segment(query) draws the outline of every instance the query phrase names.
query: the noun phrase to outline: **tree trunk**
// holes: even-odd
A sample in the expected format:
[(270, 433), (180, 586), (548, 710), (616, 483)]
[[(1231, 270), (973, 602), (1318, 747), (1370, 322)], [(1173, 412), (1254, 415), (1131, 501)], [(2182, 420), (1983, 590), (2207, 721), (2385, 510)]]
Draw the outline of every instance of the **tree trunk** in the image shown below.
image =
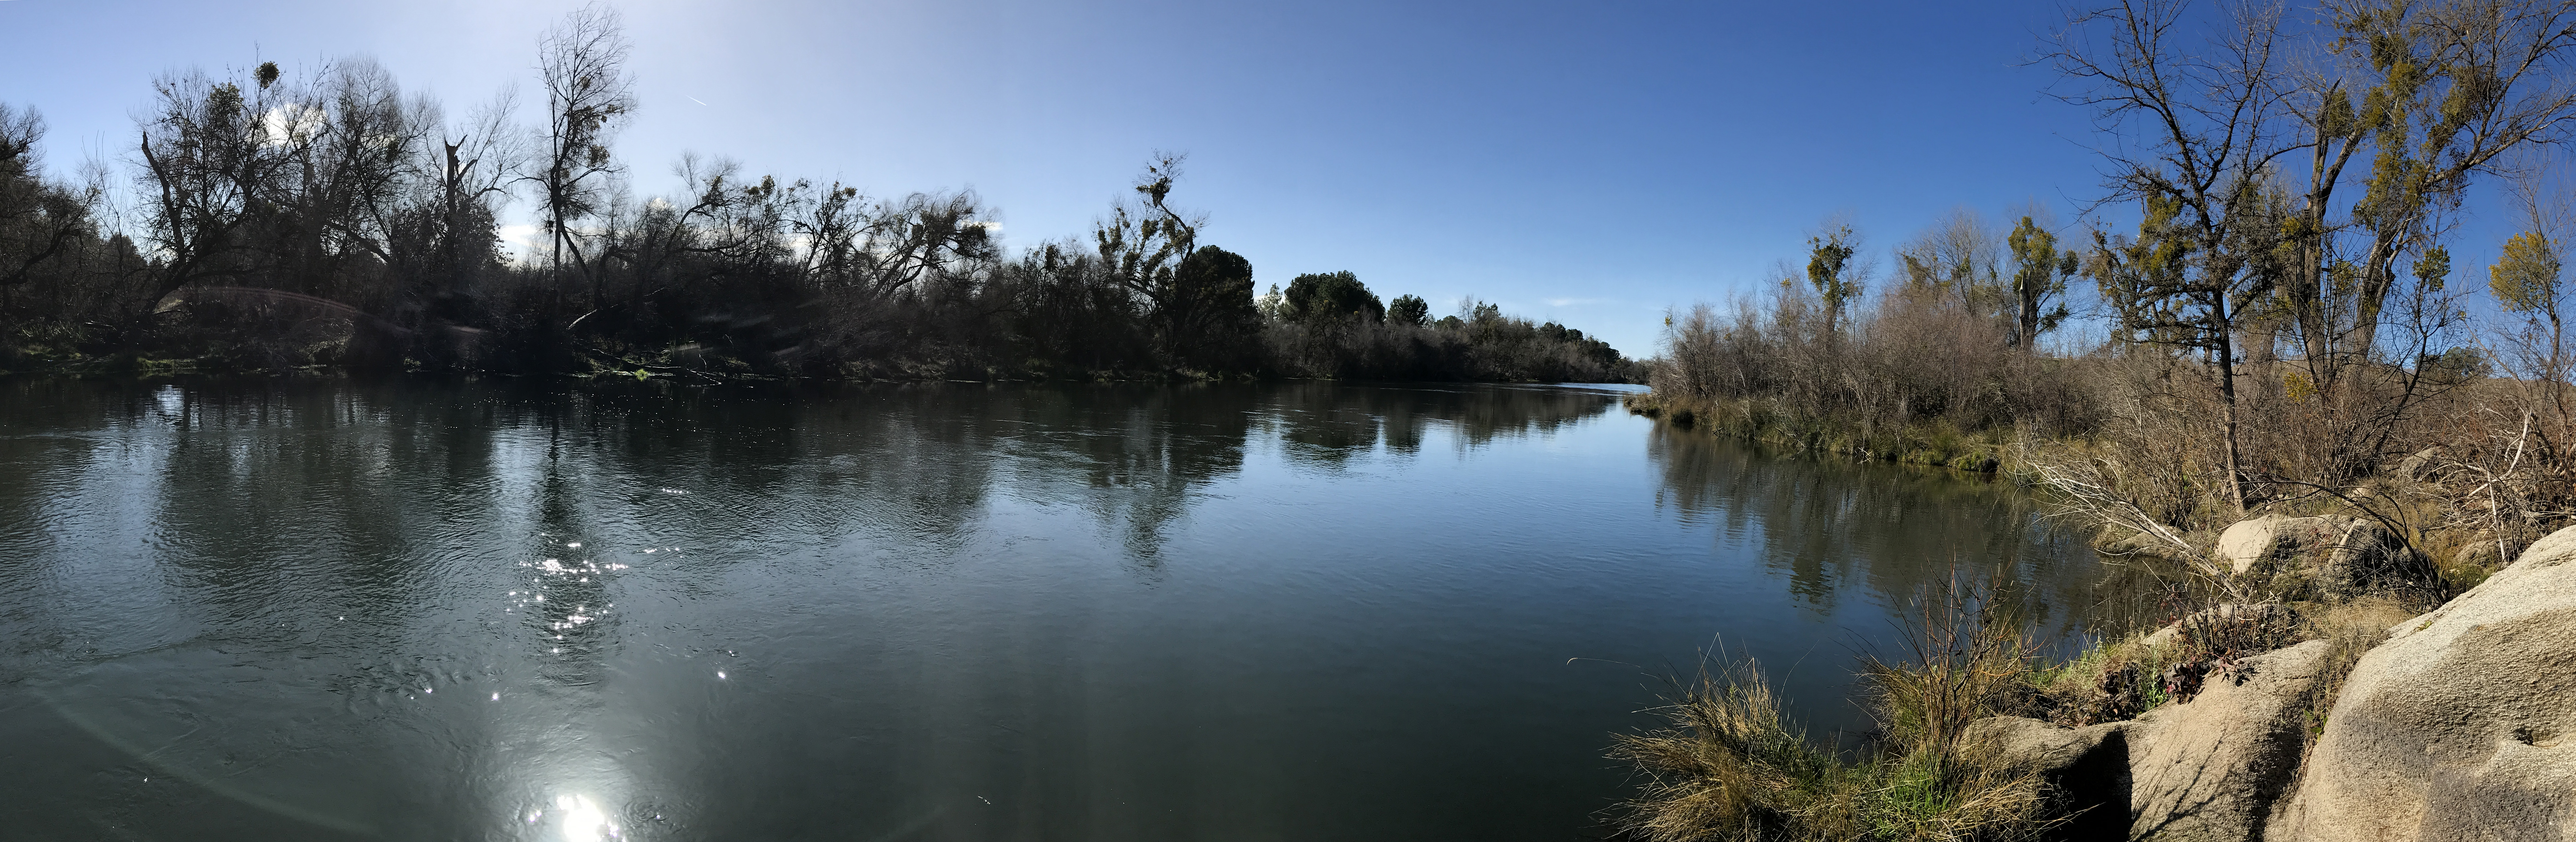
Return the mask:
[(2233, 344), (2232, 329), (2226, 309), (2226, 299), (2222, 291), (2215, 305), (2216, 323), (2220, 326), (2215, 332), (2214, 354), (2222, 405), (2223, 450), (2227, 479), (2227, 494), (2240, 516), (2247, 510), (2247, 501), (2239, 442), (2238, 398), (2233, 367)]

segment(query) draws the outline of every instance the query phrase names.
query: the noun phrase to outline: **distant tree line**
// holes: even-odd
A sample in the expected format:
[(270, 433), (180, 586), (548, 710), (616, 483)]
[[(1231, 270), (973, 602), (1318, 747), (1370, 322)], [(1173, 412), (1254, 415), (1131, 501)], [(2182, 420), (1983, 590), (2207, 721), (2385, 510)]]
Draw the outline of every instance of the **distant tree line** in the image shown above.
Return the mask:
[[(1629, 379), (1632, 365), (1605, 343), (1555, 324), (1535, 324), (1472, 302), (1435, 322), (1422, 298), (1401, 295), (1390, 308), (1349, 272), (1299, 276), (1285, 294), (1258, 301), (1248, 260), (1201, 239), (1206, 218), (1171, 205), (1181, 158), (1161, 154), (1088, 236), (1007, 252), (994, 234), (991, 209), (967, 192), (872, 197), (841, 183), (749, 175), (734, 161), (683, 158), (679, 192), (639, 198), (613, 145), (636, 111), (624, 40), (615, 13), (596, 6), (574, 13), (539, 42), (544, 124), (514, 126), (507, 95), (459, 121), (367, 60), (344, 60), (297, 79), (270, 63), (227, 76), (188, 71), (161, 76), (120, 167), (97, 163), (72, 180), (48, 176), (38, 152), (44, 124), (33, 109), (0, 103), (0, 370), (103, 367), (181, 360), (205, 369), (270, 370), (319, 365), (537, 373), (635, 371), (719, 378), (748, 374), (872, 378), (1304, 376), (1548, 381)], [(515, 257), (502, 246), (506, 212), (523, 200), (537, 218), (533, 246)]]
[(1964, 454), (1951, 439), (1993, 430), (2026, 429), (2049, 436), (2089, 432), (2103, 415), (2100, 403), (2063, 359), (2040, 352), (2040, 341), (2066, 318), (2065, 283), (2074, 254), (2057, 250), (2055, 238), (2026, 215), (2006, 236), (1963, 209), (1895, 250), (1899, 276), (1882, 285), (1860, 234), (1846, 224), (1830, 221), (1809, 241), (1806, 265), (1781, 264), (1762, 295), (1738, 298), (1730, 307), (1698, 306), (1670, 316), (1663, 355), (1651, 378), (1655, 399), (1683, 422), (1716, 424), (1755, 437), (1788, 437), (1823, 448), (1894, 457), (1918, 449), (1944, 463)]

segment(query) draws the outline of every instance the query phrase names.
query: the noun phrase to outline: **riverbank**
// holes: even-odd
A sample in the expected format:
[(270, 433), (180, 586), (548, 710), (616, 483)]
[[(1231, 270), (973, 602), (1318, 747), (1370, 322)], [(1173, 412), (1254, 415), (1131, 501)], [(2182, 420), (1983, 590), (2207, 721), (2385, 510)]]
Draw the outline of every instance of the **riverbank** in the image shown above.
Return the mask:
[[(1842, 839), (2337, 838), (2307, 828), (2335, 823), (2292, 808), (2303, 781), (2350, 781), (2356, 748), (2320, 748), (2346, 710), (2390, 705), (2383, 694), (2346, 700), (2346, 685), (2379, 687), (2366, 665), (2383, 643), (2463, 609), (2465, 599), (2517, 600), (2480, 585), (2575, 552), (2576, 539), (2533, 543), (2509, 566), (2502, 551), (2521, 548), (2474, 527), (2453, 502), (2465, 463), (2430, 448), (2346, 488), (2277, 501), (2219, 526), (2164, 525), (2163, 535), (2130, 528), (2141, 509), (2105, 513), (2113, 500), (2067, 492), (2070, 462), (2118, 460), (2100, 440), (1961, 436), (1933, 425), (1871, 435), (1765, 412), (1754, 402), (1676, 405), (1651, 394), (1631, 396), (1626, 408), (1695, 433), (1907, 464), (1939, 464), (1923, 454), (2017, 460), (2005, 472), (2050, 496), (2052, 514), (2086, 527), (2112, 564), (2165, 585), (2136, 592), (2156, 604), (2119, 607), (2161, 619), (2097, 638), (2070, 655), (2054, 655), (2009, 613), (2010, 581), (1950, 582), (1914, 593), (1908, 651), (1864, 658), (1861, 703), (1878, 725), (1857, 756), (1828, 752), (1786, 716), (1759, 663), (1734, 661), (1672, 686), (1663, 727), (1620, 736), (1611, 756), (1632, 764), (1646, 782), (1622, 815), (1625, 830), (1640, 839)], [(2558, 688), (2548, 704), (2576, 704), (2576, 688)], [(2225, 807), (2208, 816), (2185, 808), (2192, 798)], [(2564, 640), (2562, 624), (2531, 618), (2532, 625)], [(2456, 810), (2488, 803), (2449, 795)]]
[(1651, 391), (1629, 396), (1622, 405), (1633, 414), (1661, 419), (1680, 427), (1796, 450), (1984, 473), (2003, 471), (2017, 441), (2009, 430), (1962, 431), (1950, 424), (1935, 422), (1873, 428), (1784, 412), (1759, 399), (1708, 401), (1677, 400)]

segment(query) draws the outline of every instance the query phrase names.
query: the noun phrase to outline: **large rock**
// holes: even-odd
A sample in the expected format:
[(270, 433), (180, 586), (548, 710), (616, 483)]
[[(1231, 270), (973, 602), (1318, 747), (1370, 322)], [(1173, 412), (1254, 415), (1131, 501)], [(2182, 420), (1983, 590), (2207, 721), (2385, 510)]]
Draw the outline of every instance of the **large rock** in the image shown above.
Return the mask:
[(2393, 629), (2391, 638), (2360, 659), (2337, 700), (2296, 794), (2274, 829), (2274, 838), (2326, 842), (2410, 842), (2414, 840), (2576, 840), (2576, 742), (2567, 739), (2576, 733), (2576, 563), (2576, 527), (2539, 540), (2506, 568), (2444, 607)]
[(2376, 520), (2339, 516), (2291, 517), (2268, 515), (2237, 522), (2222, 532), (2214, 551), (2239, 576), (2268, 576), (2276, 592), (2341, 600), (2374, 593), (2419, 592), (2438, 584), (2439, 573), (2429, 559), (2409, 546), (2405, 540)]
[(2340, 519), (2341, 523), (2332, 527), (2336, 539), (2317, 572), (2316, 583), (2323, 595), (2331, 599), (2347, 599), (2373, 593), (2423, 591), (2438, 585), (2439, 573), (2428, 558), (2376, 520)]
[(2214, 841), (2260, 840), (2277, 799), (2297, 773), (2303, 741), (2302, 723), (2329, 647), (2325, 641), (2312, 641), (2246, 659), (2225, 672), (2211, 674), (2199, 695), (2189, 702), (2160, 708), (2128, 724), (2131, 839)]
[(2129, 827), (2130, 778), (2125, 721), (2073, 729), (2023, 717), (1994, 717), (1973, 722), (1964, 737), (1968, 745), (2003, 767), (2040, 773), (2054, 791), (2058, 806), (2072, 814), (2071, 820), (2052, 828), (2048, 838), (2070, 840), (2108, 839), (2124, 837)]
[(2428, 473), (2436, 466), (2436, 460), (2439, 454), (2438, 448), (2427, 447), (2403, 459), (2391, 472), (2394, 476), (2410, 482), (2423, 480)]
[(2326, 517), (2289, 517), (2278, 515), (2266, 515), (2234, 523), (2221, 533), (2215, 549), (2219, 558), (2230, 563), (2234, 573), (2245, 574), (2267, 561), (2279, 562), (2288, 561), (2329, 540), (2336, 526)]
[(2095, 548), (2102, 555), (2117, 557), (2140, 555), (2169, 561), (2188, 562), (2195, 558), (2188, 551), (2165, 540), (2145, 533), (2133, 531), (2124, 536), (2105, 535), (2098, 539)]

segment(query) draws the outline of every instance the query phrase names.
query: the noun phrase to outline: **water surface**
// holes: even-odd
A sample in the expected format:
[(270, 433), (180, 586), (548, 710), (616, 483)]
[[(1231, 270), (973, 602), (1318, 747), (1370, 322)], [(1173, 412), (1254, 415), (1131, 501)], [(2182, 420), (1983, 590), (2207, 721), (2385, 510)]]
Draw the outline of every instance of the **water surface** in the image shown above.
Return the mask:
[(2014, 489), (1939, 473), (1768, 456), (1621, 412), (1610, 388), (1528, 386), (1381, 387), (1311, 383), (1198, 386), (572, 386), (516, 382), (0, 380), (0, 792), (0, 835), (32, 839), (1594, 839), (1626, 776), (1600, 753), (1655, 698), (1650, 673), (1689, 666), (1713, 642), (1763, 657), (1819, 732), (1867, 727), (1846, 697), (1855, 649), (1883, 643), (1907, 596), (1952, 574), (2008, 573), (2044, 627), (2081, 623), (2100, 573), (2080, 544), (2047, 534)]

